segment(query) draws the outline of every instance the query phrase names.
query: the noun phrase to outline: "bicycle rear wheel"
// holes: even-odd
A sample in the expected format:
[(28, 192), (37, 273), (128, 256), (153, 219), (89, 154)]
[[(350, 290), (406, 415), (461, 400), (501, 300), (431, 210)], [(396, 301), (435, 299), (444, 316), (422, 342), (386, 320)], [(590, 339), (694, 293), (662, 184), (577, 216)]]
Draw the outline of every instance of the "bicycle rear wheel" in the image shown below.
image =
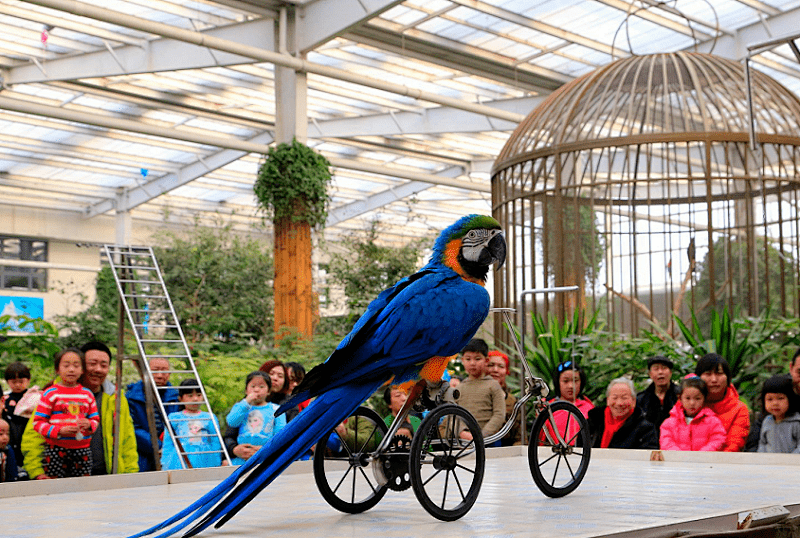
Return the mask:
[[(473, 416), (465, 408), (446, 403), (432, 410), (422, 422), (412, 441), (410, 451), (410, 481), (415, 494), (423, 508), (436, 518), (443, 521), (454, 521), (466, 514), (475, 503), (481, 486), (485, 467), (485, 450), (481, 430)], [(462, 440), (459, 435), (464, 428), (472, 434), (473, 440)]]
[(374, 477), (370, 468), (369, 454), (376, 449), (388, 429), (385, 423), (377, 413), (365, 407), (359, 407), (346, 421), (346, 433), (342, 436), (332, 431), (322, 437), (317, 443), (314, 455), (313, 466), (314, 475), (317, 486), (324, 499), (334, 508), (345, 513), (361, 513), (373, 507), (380, 501), (387, 491), (387, 485), (380, 485)]
[(579, 486), (587, 471), (591, 453), (591, 440), (588, 423), (578, 408), (569, 402), (560, 401), (549, 404), (537, 417), (531, 431), (528, 453), (529, 464), (534, 482), (545, 495), (556, 498), (569, 494)]

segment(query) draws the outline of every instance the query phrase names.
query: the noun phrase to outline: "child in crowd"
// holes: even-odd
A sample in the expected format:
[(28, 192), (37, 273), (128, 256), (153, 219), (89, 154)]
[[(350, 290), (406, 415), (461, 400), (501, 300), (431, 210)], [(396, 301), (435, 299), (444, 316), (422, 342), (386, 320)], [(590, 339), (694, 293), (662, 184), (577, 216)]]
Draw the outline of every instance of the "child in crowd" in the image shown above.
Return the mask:
[[(484, 340), (473, 338), (463, 350), (461, 360), (469, 377), (458, 385), (459, 395), (458, 404), (466, 408), (474, 417), (481, 428), (484, 437), (497, 433), (505, 422), (505, 394), (500, 384), (487, 373), (488, 357), (488, 346)], [(472, 439), (471, 434), (465, 430), (460, 434), (463, 439)], [(499, 442), (492, 446), (500, 446)]]
[[(390, 412), (383, 418), (388, 428), (389, 427), (407, 400), (407, 392), (398, 386), (394, 385), (385, 389), (383, 396), (384, 400), (387, 405)], [(419, 417), (409, 414), (406, 420), (401, 425), (396, 434), (405, 436), (411, 439), (415, 431), (419, 428), (421, 421)]]
[(669, 417), (665, 419), (660, 428), (660, 449), (665, 450), (704, 451), (718, 451), (722, 446), (726, 437), (726, 431), (721, 421), (712, 410), (704, 406), (708, 391), (706, 384), (701, 378), (692, 374), (681, 381), (679, 388), (679, 400), (670, 412)]
[(762, 407), (767, 415), (764, 419), (761, 427), (758, 452), (781, 453), (800, 453), (800, 414), (797, 408), (797, 397), (793, 391), (792, 378), (788, 375), (775, 375), (765, 381), (762, 390), (761, 399)]
[(221, 445), (215, 429), (216, 418), (210, 413), (200, 409), (203, 401), (203, 397), (197, 380), (190, 378), (182, 381), (178, 388), (178, 400), (183, 406), (183, 410), (168, 414), (168, 420), (182, 450), (177, 450), (172, 438), (166, 430), (164, 434), (161, 459), (161, 466), (163, 470), (182, 469), (181, 461), (183, 452), (188, 461), (184, 460), (186, 468), (216, 467), (228, 463), (223, 461)]
[[(302, 382), (306, 374), (305, 368), (299, 362), (287, 362), (285, 365), (289, 377), (288, 394), (291, 394), (295, 387)], [(310, 398), (300, 403), (297, 406), (298, 413), (306, 408), (311, 402)]]
[[(261, 371), (254, 371), (247, 376), (245, 387), (246, 397), (234, 405), (226, 419), (229, 426), (240, 428), (237, 440), (239, 445), (246, 444), (257, 447), (267, 444), (277, 432), (287, 424), (285, 414), (275, 417), (279, 405), (267, 401), (272, 387), (270, 375)], [(238, 465), (244, 463), (246, 459), (237, 457), (232, 460), (232, 464)]]
[(0, 482), (12, 482), (17, 480), (17, 467), (14, 452), (9, 445), (10, 437), (10, 427), (7, 421), (0, 419)]
[(31, 375), (27, 366), (21, 362), (12, 362), (5, 368), (4, 377), (9, 386), (11, 392), (7, 395), (2, 411), (2, 418), (9, 424), (10, 432), (10, 440), (9, 445), (12, 449), (18, 466), (23, 467), (23, 456), (20, 446), (23, 433), (31, 414), (23, 415), (15, 412), (17, 404), (26, 393), (30, 385)]
[(91, 438), (98, 426), (100, 417), (93, 393), (78, 382), (85, 369), (85, 356), (78, 348), (68, 348), (56, 353), (54, 362), (57, 377), (53, 384), (42, 393), (41, 399), (32, 417), (34, 430), (45, 438), (46, 444), (43, 455), (43, 465), (45, 474), (52, 478), (91, 476), (92, 465)]

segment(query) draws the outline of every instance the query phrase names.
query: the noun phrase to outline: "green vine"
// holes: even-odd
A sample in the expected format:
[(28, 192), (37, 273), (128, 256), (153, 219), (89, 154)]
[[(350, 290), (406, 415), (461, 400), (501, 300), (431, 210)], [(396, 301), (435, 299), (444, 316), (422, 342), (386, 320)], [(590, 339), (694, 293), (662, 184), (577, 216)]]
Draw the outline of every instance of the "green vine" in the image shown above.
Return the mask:
[(254, 187), (254, 191), (260, 207), (274, 220), (290, 217), (294, 222), (303, 221), (313, 226), (323, 225), (327, 217), (327, 208), (330, 198), (327, 187), (331, 180), (330, 163), (326, 158), (295, 139), (291, 144), (282, 143), (269, 149), (264, 162), (261, 166)]

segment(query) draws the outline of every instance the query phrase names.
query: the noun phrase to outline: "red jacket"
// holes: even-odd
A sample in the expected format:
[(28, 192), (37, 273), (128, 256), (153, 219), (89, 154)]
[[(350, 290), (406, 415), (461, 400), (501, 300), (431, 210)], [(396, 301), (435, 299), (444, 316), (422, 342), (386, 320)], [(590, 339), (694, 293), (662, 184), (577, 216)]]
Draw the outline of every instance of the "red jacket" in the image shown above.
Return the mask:
[(722, 423), (727, 433), (726, 439), (720, 451), (735, 452), (741, 451), (744, 446), (749, 433), (750, 422), (749, 413), (746, 404), (739, 399), (739, 395), (733, 385), (729, 385), (726, 393), (724, 397), (721, 401), (713, 403), (707, 402), (707, 406), (714, 411)]
[(679, 401), (671, 410), (669, 416), (662, 424), (660, 430), (660, 449), (665, 450), (702, 451), (717, 451), (722, 447), (726, 437), (726, 431), (720, 419), (707, 406), (701, 409), (688, 425), (685, 421), (685, 411)]

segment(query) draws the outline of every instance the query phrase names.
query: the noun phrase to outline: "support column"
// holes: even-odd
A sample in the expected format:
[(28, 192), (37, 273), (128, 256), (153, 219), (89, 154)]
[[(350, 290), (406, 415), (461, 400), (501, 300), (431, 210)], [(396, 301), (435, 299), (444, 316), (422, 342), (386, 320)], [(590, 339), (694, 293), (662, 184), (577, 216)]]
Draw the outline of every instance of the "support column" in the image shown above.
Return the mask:
[[(292, 330), (307, 338), (312, 338), (316, 304), (312, 286), (312, 245), (310, 225), (306, 222), (294, 222), (290, 217), (274, 221), (274, 268), (275, 272), (274, 287), (274, 323), (276, 341)], [(291, 144), (293, 139), (306, 144), (307, 136), (307, 76), (286, 67), (275, 66), (276, 116), (275, 141), (279, 143)], [(295, 9), (282, 8), (279, 16), (278, 41), (278, 50), (282, 52), (294, 51), (295, 21)]]
[[(303, 143), (307, 141), (307, 74), (299, 73), (290, 68), (276, 65), (275, 70), (276, 116), (275, 139), (276, 143), (291, 143), (294, 138)], [(295, 10), (288, 8), (281, 8), (278, 24), (277, 35), (277, 49), (282, 53), (290, 53), (296, 56), (295, 39)]]
[(131, 245), (132, 239), (132, 217), (130, 211), (117, 211), (115, 215), (115, 244), (120, 245)]

